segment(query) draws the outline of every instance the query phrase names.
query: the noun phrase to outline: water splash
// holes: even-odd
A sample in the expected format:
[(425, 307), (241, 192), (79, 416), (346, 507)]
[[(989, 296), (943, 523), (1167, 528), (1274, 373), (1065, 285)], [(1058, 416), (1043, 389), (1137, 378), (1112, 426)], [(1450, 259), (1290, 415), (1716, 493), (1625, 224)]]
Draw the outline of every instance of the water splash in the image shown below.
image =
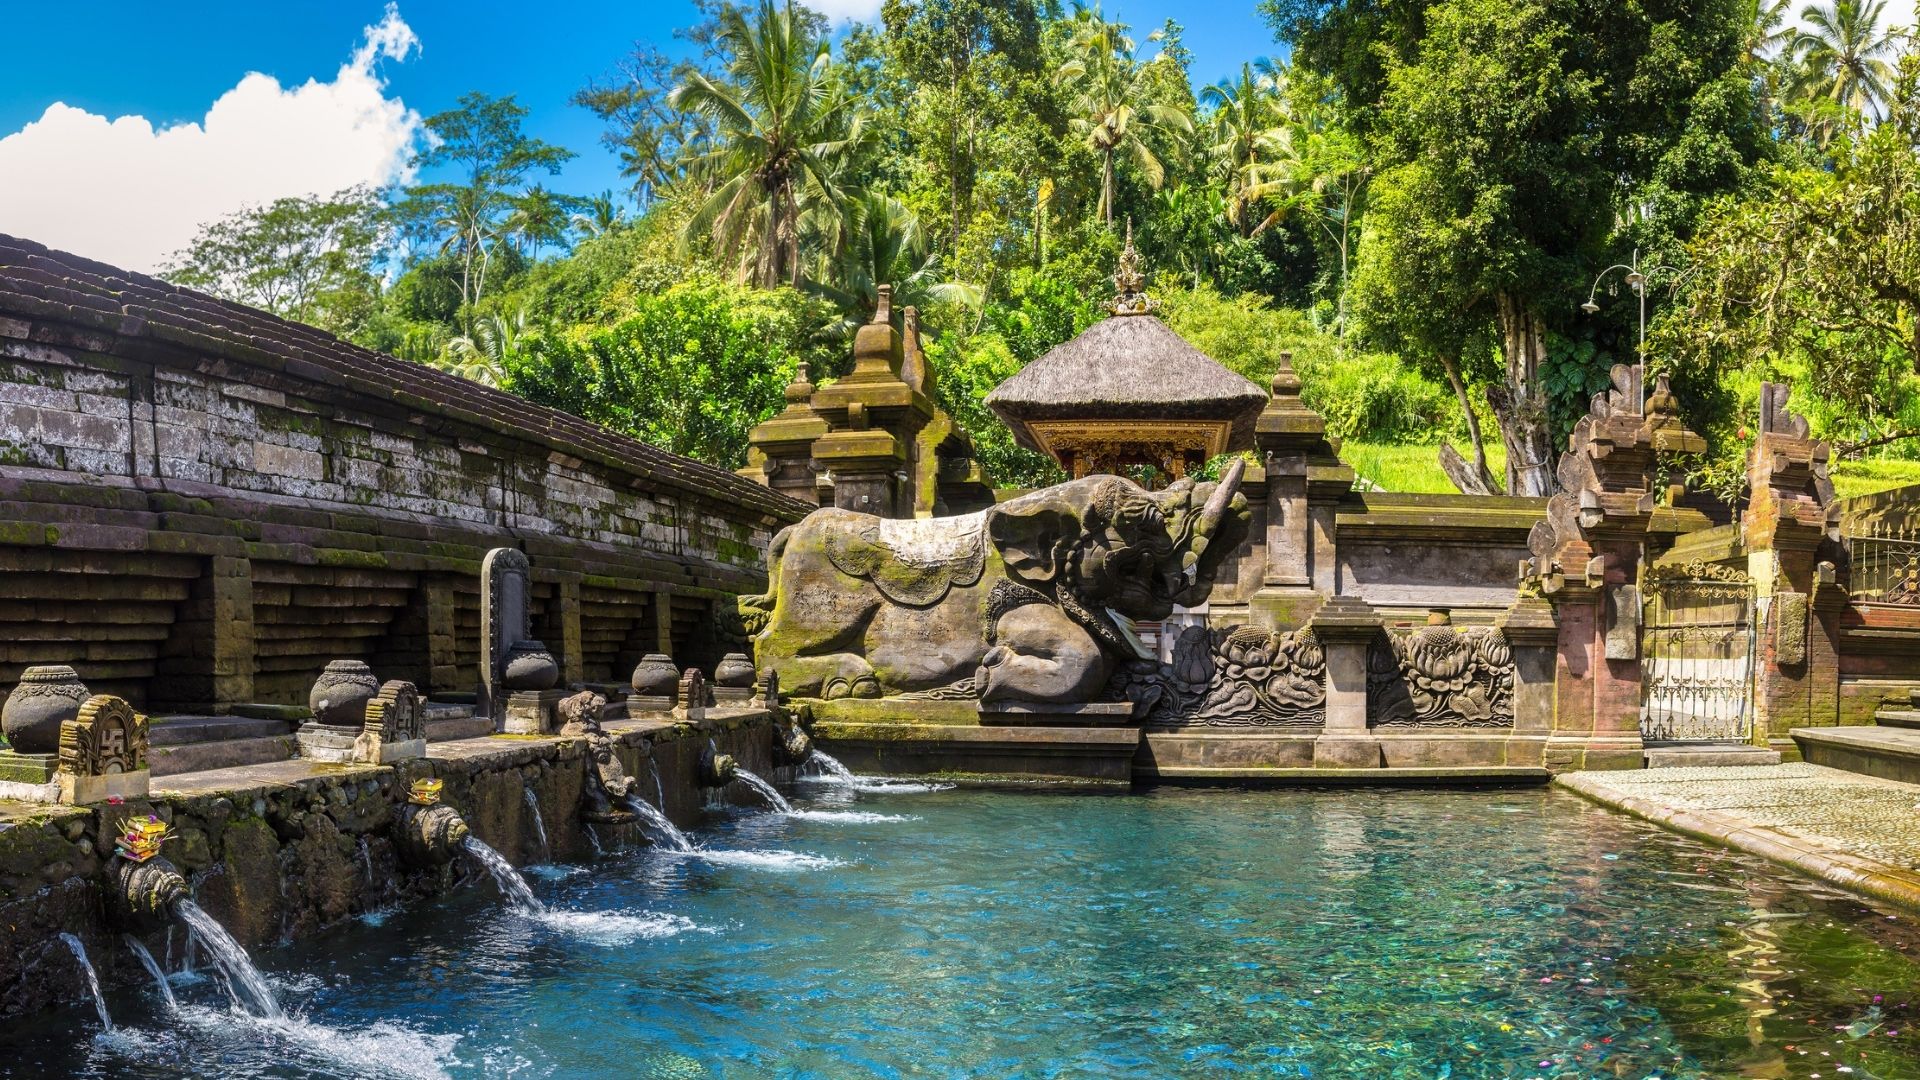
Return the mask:
[(583, 830), (596, 857), (604, 857), (605, 850), (598, 836), (596, 828), (590, 823), (584, 825)]
[(695, 848), (690, 839), (669, 820), (662, 811), (633, 796), (628, 796), (622, 801), (623, 805), (637, 816), (653, 841), (658, 846), (677, 852), (691, 852)]
[(664, 809), (665, 800), (663, 783), (656, 759), (650, 754), (648, 758), (649, 769), (656, 788), (656, 805)]
[(474, 836), (468, 835), (462, 842), (463, 849), (486, 869), (514, 908), (527, 914), (538, 915), (544, 914), (546, 909), (534, 895), (526, 881), (500, 853)]
[(178, 1004), (171, 987), (163, 971), (151, 953), (139, 939), (128, 933), (124, 939), (131, 950), (153, 978), (169, 1010), (177, 1010)]
[(551, 847), (546, 833), (538, 799), (531, 787), (523, 789), (524, 800), (531, 812), (535, 836), (537, 840), (541, 851), (545, 857), (551, 858)]
[(204, 946), (212, 958), (236, 1005), (268, 1019), (281, 1020), (285, 1015), (275, 995), (244, 949), (216, 920), (191, 900), (180, 900), (175, 908), (175, 914), (187, 924), (194, 939)]
[(760, 795), (774, 811), (783, 814), (792, 814), (792, 807), (779, 791), (764, 779), (744, 768), (737, 768), (736, 778)]
[(845, 785), (851, 787), (857, 787), (860, 781), (842, 762), (814, 746), (802, 767), (803, 772), (807, 777)]
[(860, 811), (810, 810), (792, 810), (789, 815), (793, 819), (834, 824), (859, 824), (900, 822), (920, 820), (913, 816)]
[(115, 1029), (110, 1017), (101, 991), (96, 972), (88, 957), (84, 946), (80, 939), (70, 933), (62, 932), (59, 936), (76, 958), (86, 978), (103, 1030), (112, 1033)]
[(539, 921), (551, 929), (593, 945), (612, 947), (627, 945), (637, 941), (670, 937), (696, 928), (693, 921), (682, 916), (641, 911), (608, 912), (549, 911), (539, 916)]
[(796, 872), (831, 868), (847, 865), (843, 860), (820, 855), (784, 850), (727, 850), (697, 849), (687, 855), (712, 864), (775, 872)]

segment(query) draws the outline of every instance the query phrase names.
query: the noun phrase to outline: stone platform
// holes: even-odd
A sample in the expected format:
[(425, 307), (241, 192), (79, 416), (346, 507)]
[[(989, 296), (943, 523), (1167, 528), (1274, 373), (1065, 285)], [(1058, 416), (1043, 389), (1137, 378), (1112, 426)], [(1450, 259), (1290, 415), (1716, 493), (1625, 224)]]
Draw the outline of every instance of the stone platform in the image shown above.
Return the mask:
[(1903, 727), (1856, 726), (1794, 729), (1791, 734), (1805, 761), (1865, 775), (1920, 785), (1920, 730)]
[(895, 775), (938, 775), (982, 780), (1130, 784), (1140, 735), (1138, 727), (1034, 726), (885, 722), (819, 721), (812, 732), (817, 742), (855, 772)]
[(1920, 787), (1807, 763), (1766, 766), (1660, 769), (1637, 771), (1564, 773), (1553, 781), (1590, 799), (1684, 833), (1753, 853), (1846, 888), (1911, 909), (1920, 910)]

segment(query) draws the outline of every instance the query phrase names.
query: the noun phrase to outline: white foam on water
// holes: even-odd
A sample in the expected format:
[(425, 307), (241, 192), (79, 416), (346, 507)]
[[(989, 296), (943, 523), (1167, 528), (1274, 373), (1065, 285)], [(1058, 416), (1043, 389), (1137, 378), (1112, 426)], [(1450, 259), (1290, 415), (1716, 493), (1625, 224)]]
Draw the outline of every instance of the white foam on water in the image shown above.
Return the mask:
[(744, 768), (739, 768), (736, 772), (736, 779), (753, 789), (767, 804), (773, 811), (783, 814), (791, 814), (792, 807), (779, 791), (764, 779)]
[(679, 857), (701, 860), (712, 864), (775, 872), (792, 872), (818, 870), (847, 865), (844, 861), (820, 855), (782, 850), (721, 850), (697, 849), (692, 851), (670, 853)]
[(589, 873), (587, 868), (579, 866), (552, 864), (535, 864), (520, 868), (521, 874), (548, 880), (560, 880)]
[(698, 929), (692, 921), (682, 916), (647, 912), (589, 912), (549, 910), (534, 919), (551, 929), (589, 944), (610, 947), (626, 945), (637, 941), (663, 938)]
[(952, 783), (928, 782), (913, 781), (884, 777), (863, 777), (856, 778), (855, 790), (863, 793), (882, 794), (919, 794), (946, 791), (957, 787)]
[(230, 1037), (236, 1028), (327, 1064), (347, 1068), (351, 1075), (400, 1077), (409, 1080), (445, 1080), (451, 1076), (445, 1067), (454, 1063), (453, 1051), (461, 1036), (455, 1034), (439, 1035), (423, 1033), (391, 1021), (380, 1021), (356, 1027), (352, 1032), (342, 1031), (295, 1016), (266, 1018), (190, 1005), (178, 1011), (181, 1022), (213, 1037)]
[(383, 925), (394, 915), (402, 910), (399, 904), (387, 904), (368, 911), (359, 916), (359, 920), (369, 926), (378, 927)]
[(789, 812), (788, 817), (798, 820), (837, 824), (856, 824), (902, 822), (920, 820), (916, 816), (889, 814), (861, 811), (817, 810), (795, 810)]

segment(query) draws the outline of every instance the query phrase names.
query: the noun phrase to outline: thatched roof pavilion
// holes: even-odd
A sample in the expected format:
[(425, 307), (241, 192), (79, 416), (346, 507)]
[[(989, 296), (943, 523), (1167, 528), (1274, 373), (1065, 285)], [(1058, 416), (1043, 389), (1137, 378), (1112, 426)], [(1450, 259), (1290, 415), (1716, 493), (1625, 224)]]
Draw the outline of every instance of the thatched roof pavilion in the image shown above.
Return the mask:
[(1255, 422), (1270, 397), (1267, 392), (1198, 350), (1151, 313), (1153, 303), (1141, 291), (1143, 281), (1130, 232), (1115, 279), (1120, 294), (1107, 306), (1112, 315), (1042, 356), (992, 390), (985, 403), (1011, 427), (1019, 444), (1054, 457), (1072, 476), (1117, 472), (1131, 465), (1150, 465), (1177, 479), (1215, 455), (1253, 448)]

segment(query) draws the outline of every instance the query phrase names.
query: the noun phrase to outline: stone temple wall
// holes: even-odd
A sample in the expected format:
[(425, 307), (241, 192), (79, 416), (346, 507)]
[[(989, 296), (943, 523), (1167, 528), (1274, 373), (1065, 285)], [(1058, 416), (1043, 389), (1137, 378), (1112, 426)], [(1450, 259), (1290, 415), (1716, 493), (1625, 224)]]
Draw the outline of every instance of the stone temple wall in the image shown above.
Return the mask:
[(761, 486), (471, 382), (346, 344), (322, 332), (158, 281), (0, 235), (0, 687), (33, 663), (73, 663), (95, 691), (124, 695), (147, 711), (223, 711), (238, 703), (297, 703), (327, 660), (357, 656), (432, 693), (472, 691), (477, 683), (480, 561), (490, 547), (521, 547), (534, 565), (534, 629), (561, 662), (566, 681), (622, 681), (641, 653), (667, 650), (683, 663), (708, 666), (719, 657), (734, 594), (762, 588), (767, 541), (806, 507)]

